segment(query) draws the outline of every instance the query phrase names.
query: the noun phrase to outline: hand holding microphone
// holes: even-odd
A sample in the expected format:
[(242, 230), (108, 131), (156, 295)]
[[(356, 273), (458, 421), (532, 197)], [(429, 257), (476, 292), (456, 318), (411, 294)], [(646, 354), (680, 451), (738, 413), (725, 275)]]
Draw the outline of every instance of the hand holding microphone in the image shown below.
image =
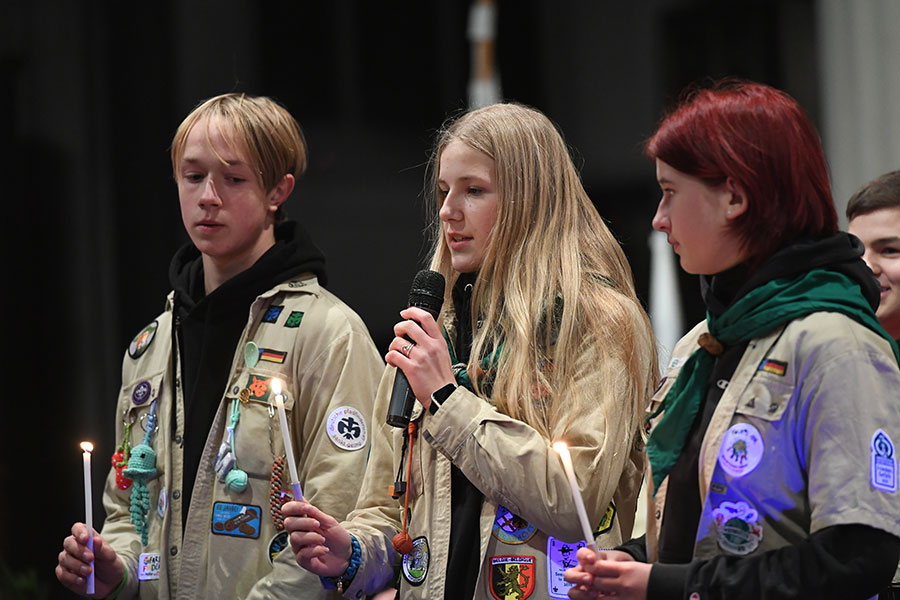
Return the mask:
[(435, 322), (443, 301), (444, 277), (435, 271), (422, 270), (415, 277), (409, 295), (409, 307), (400, 313), (406, 320), (397, 324), (394, 329), (396, 337), (391, 343), (386, 359), (389, 364), (398, 367), (390, 400), (386, 422), (394, 427), (404, 427), (408, 425), (414, 401), (417, 396), (427, 404), (431, 393), (443, 385), (454, 380), (448, 352), (442, 335)]

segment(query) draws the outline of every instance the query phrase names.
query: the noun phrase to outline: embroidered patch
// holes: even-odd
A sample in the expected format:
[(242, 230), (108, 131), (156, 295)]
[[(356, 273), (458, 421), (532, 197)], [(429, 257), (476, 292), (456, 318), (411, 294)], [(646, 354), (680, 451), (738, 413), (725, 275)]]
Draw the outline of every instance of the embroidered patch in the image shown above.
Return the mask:
[(138, 579), (142, 581), (154, 580), (158, 580), (160, 576), (160, 570), (161, 566), (159, 553), (143, 553), (139, 555), (138, 568)]
[(504, 543), (516, 545), (521, 544), (529, 540), (534, 535), (537, 530), (535, 525), (531, 524), (526, 520), (514, 514), (502, 505), (499, 504), (492, 530), (493, 536)]
[(260, 353), (258, 345), (252, 341), (248, 341), (245, 346), (243, 355), (245, 364), (249, 368), (253, 368), (257, 365), (260, 358)]
[(299, 326), (303, 318), (304, 313), (300, 311), (292, 311), (289, 315), (284, 324), (284, 327), (295, 328)]
[(548, 591), (551, 598), (560, 599), (568, 599), (568, 590), (574, 585), (564, 581), (564, 574), (567, 569), (577, 566), (576, 554), (579, 549), (586, 546), (586, 542), (582, 540), (576, 544), (569, 544), (550, 536), (547, 545)]
[(757, 522), (759, 518), (758, 512), (743, 501), (735, 502), (722, 502), (712, 512), (716, 524), (718, 543), (722, 549), (733, 554), (744, 555), (751, 553), (758, 547), (763, 535), (762, 527)]
[(282, 306), (270, 306), (264, 315), (262, 321), (266, 323), (276, 323), (284, 307)]
[(218, 535), (225, 535), (258, 539), (260, 531), (260, 520), (261, 510), (258, 506), (237, 504), (222, 502), (215, 502), (212, 519), (212, 533)]
[(129, 346), (128, 353), (132, 359), (136, 359), (143, 355), (149, 347), (154, 338), (158, 325), (158, 321), (153, 321), (134, 337)]
[(167, 507), (167, 503), (168, 499), (167, 494), (166, 487), (162, 486), (159, 493), (158, 497), (157, 506), (157, 513), (160, 518), (164, 518)]
[(133, 390), (132, 396), (132, 400), (135, 405), (143, 405), (150, 397), (152, 389), (151, 384), (145, 380), (137, 384)]
[(289, 545), (289, 535), (287, 531), (281, 531), (274, 536), (269, 542), (268, 547), (268, 560), (270, 565), (274, 566), (274, 561), (278, 554)]
[(248, 377), (246, 387), (249, 393), (246, 401), (241, 394), (241, 400), (246, 402), (250, 400), (267, 401), (270, 394), (270, 386), (271, 378), (250, 373)]
[(764, 446), (763, 439), (760, 433), (751, 423), (737, 423), (729, 428), (725, 434), (718, 455), (718, 462), (722, 469), (731, 476), (736, 478), (744, 476), (754, 470), (761, 462), (764, 452)]
[(616, 508), (613, 502), (611, 501), (599, 523), (592, 533), (596, 539), (596, 537), (609, 531), (613, 525), (616, 513)]
[(409, 553), (403, 555), (402, 562), (402, 573), (407, 582), (414, 586), (418, 586), (425, 580), (428, 571), (430, 556), (428, 544), (426, 537), (422, 536), (413, 540), (413, 550)]
[(894, 445), (890, 437), (883, 430), (878, 429), (873, 436), (871, 443), (871, 468), (870, 473), (872, 486), (878, 489), (890, 492), (898, 491), (897, 462), (895, 456)]
[(263, 361), (271, 362), (280, 364), (284, 363), (287, 354), (288, 353), (270, 349), (261, 349), (259, 355), (259, 359)]
[(780, 376), (784, 376), (787, 366), (787, 362), (770, 359), (765, 359), (759, 364), (758, 370), (774, 374)]
[(365, 447), (367, 443), (367, 427), (362, 414), (355, 407), (343, 406), (334, 410), (329, 416), (327, 422), (327, 434), (334, 444), (343, 449), (352, 451), (359, 450)]
[(490, 586), (491, 594), (497, 600), (523, 600), (531, 595), (535, 586), (535, 558), (531, 556), (506, 555), (491, 557)]

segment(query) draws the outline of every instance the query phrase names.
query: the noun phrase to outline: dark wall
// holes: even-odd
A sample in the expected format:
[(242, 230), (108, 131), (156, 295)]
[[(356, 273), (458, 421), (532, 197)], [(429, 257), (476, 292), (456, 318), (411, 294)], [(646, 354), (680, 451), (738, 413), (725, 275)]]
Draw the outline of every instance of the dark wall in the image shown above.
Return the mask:
[[(432, 137), (445, 118), (465, 108), (469, 60), (466, 3), (417, 2), (398, 7), (346, 0), (336, 2), (163, 0), (151, 3), (70, 3), (38, 0), (5, 4), (0, 19), (0, 130), (4, 142), (7, 284), (3, 341), (8, 349), (7, 388), (0, 425), (0, 590), (4, 597), (67, 597), (52, 575), (60, 543), (73, 521), (84, 519), (78, 441), (88, 438), (96, 443), (94, 478), (95, 519), (101, 520), (100, 495), (104, 471), (115, 445), (112, 413), (123, 351), (134, 334), (161, 310), (168, 289), (167, 266), (173, 251), (185, 241), (167, 154), (171, 137), (180, 120), (201, 99), (230, 90), (270, 95), (282, 101), (303, 125), (310, 146), (310, 167), (288, 203), (288, 214), (305, 224), (328, 256), (330, 288), (361, 314), (380, 348), (385, 348), (413, 275), (426, 256), (422, 183)], [(647, 297), (647, 236), (657, 197), (652, 166), (641, 155), (641, 146), (666, 104), (690, 81), (707, 76), (742, 75), (784, 87), (817, 113), (811, 1), (756, 2), (749, 8), (684, 0), (613, 3), (554, 2), (501, 0), (497, 61), (505, 97), (539, 107), (563, 129), (592, 198), (627, 250), (642, 299)], [(681, 291), (689, 323), (701, 318), (695, 279), (684, 276)], [(16, 583), (31, 590), (20, 596), (11, 591)]]

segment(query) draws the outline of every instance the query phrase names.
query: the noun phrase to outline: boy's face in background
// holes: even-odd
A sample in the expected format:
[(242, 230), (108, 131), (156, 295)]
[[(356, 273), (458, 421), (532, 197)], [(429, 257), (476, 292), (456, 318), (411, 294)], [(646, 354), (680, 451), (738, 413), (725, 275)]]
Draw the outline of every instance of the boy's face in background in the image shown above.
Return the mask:
[(881, 287), (880, 303), (876, 313), (882, 325), (894, 339), (900, 338), (900, 207), (881, 209), (855, 216), (849, 223), (848, 231), (861, 239), (865, 247), (864, 259), (875, 275)]

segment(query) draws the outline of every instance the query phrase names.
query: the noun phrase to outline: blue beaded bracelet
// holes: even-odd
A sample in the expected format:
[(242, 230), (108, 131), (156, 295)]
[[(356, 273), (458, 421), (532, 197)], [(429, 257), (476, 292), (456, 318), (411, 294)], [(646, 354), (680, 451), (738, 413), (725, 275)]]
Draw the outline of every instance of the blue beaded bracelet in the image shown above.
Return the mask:
[(361, 547), (356, 537), (351, 534), (351, 545), (352, 549), (347, 568), (343, 574), (337, 577), (327, 576), (319, 576), (323, 589), (336, 589), (340, 592), (343, 592), (355, 576), (361, 563)]

